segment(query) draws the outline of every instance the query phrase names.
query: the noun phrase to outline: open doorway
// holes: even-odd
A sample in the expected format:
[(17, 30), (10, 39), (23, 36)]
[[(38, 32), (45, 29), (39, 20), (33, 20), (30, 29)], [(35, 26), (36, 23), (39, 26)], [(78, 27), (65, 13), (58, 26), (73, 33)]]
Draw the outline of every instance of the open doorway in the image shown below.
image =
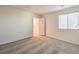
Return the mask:
[(46, 21), (44, 17), (41, 17), (39, 21), (39, 35), (41, 36), (45, 36), (46, 34)]
[(33, 35), (34, 37), (45, 36), (46, 34), (46, 22), (45, 18), (41, 17), (37, 17), (33, 19)]
[(36, 37), (40, 36), (39, 33), (39, 18), (37, 17), (33, 19), (33, 36)]

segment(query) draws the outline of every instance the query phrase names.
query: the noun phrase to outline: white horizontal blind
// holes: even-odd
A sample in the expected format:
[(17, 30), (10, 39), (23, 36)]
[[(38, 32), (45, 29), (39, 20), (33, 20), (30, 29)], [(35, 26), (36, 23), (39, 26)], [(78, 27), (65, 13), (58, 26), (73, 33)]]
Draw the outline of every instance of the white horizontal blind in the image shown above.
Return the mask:
[(67, 29), (67, 15), (60, 15), (59, 18), (59, 29)]
[(68, 29), (78, 29), (78, 13), (71, 13), (73, 14), (68, 14)]
[(78, 23), (79, 19), (78, 18), (79, 14), (78, 11), (77, 13), (73, 13), (69, 14), (59, 15), (59, 29), (79, 29), (79, 21)]

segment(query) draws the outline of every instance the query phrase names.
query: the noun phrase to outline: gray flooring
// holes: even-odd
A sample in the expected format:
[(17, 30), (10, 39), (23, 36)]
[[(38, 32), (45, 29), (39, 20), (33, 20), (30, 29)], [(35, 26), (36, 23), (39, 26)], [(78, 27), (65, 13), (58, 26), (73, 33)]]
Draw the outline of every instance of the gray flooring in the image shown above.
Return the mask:
[(59, 40), (52, 38), (41, 36), (37, 38), (38, 37), (36, 37), (25, 39), (18, 41), (6, 44), (0, 46), (0, 54), (78, 54), (79, 52), (79, 46), (74, 44)]

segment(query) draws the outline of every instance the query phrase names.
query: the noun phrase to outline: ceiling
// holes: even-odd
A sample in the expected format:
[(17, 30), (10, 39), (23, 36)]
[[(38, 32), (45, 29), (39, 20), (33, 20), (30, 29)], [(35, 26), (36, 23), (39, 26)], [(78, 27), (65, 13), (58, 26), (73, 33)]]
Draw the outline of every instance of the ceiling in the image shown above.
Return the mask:
[(13, 7), (19, 8), (24, 10), (28, 10), (34, 13), (41, 15), (47, 13), (56, 11), (61, 10), (67, 8), (75, 6), (73, 5), (14, 5)]

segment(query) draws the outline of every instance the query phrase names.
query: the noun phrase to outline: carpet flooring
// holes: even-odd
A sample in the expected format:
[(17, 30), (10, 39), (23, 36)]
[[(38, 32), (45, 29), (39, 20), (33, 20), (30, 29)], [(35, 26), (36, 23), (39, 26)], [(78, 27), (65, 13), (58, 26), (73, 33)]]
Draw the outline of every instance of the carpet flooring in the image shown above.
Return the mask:
[(2, 45), (0, 45), (0, 54), (79, 54), (79, 45), (77, 45), (63, 41), (56, 39), (43, 36), (39, 36), (41, 37), (37, 37), (29, 38), (21, 40), (6, 44)]

